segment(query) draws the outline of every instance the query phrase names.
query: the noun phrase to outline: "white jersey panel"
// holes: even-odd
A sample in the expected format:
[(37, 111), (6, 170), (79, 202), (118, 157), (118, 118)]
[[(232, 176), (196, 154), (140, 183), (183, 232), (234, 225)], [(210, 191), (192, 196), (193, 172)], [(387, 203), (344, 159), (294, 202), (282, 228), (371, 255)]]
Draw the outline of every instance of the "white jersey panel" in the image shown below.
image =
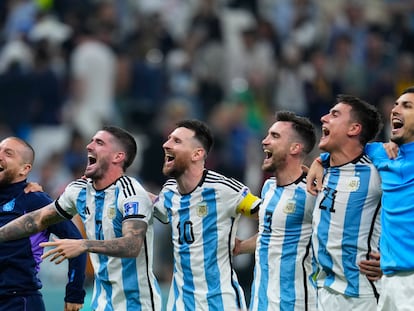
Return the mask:
[(161, 310), (161, 298), (159, 286), (153, 273), (153, 227), (152, 204), (150, 197), (137, 180), (127, 176), (123, 176), (107, 188), (99, 191), (94, 189), (90, 180), (78, 180), (69, 184), (56, 203), (58, 212), (67, 217), (78, 213), (83, 221), (88, 239), (93, 240), (107, 240), (122, 237), (122, 222), (126, 219), (146, 222), (148, 226), (145, 240), (137, 258), (119, 258), (93, 253), (89, 253), (94, 270), (95, 276), (94, 294), (92, 298), (92, 309), (97, 310), (113, 311), (152, 310)]
[[(231, 253), (234, 246), (235, 237), (239, 215), (236, 211), (240, 205), (246, 206), (245, 197), (251, 197), (249, 189), (239, 182), (211, 171), (206, 171), (202, 181), (192, 193), (182, 195), (178, 192), (176, 180), (169, 180), (164, 186), (154, 207), (162, 214), (167, 215), (171, 224), (174, 253), (174, 273), (167, 306), (167, 310), (235, 310), (246, 309), (243, 290), (239, 284), (233, 266)], [(255, 208), (261, 202), (257, 196), (255, 201), (250, 204), (250, 208)]]
[(374, 283), (369, 281), (359, 270), (358, 262), (369, 257), (369, 252), (378, 252), (380, 229), (379, 219), (380, 215), (381, 183), (378, 173), (368, 157), (364, 155), (355, 161), (339, 167), (330, 167), (326, 169), (323, 184), (323, 189), (318, 195), (313, 216), (313, 235), (312, 240), (315, 259), (313, 278), (318, 287), (327, 287), (339, 293), (352, 297), (377, 296), (377, 291)]
[(316, 304), (316, 294), (315, 289), (308, 279), (311, 273), (311, 257), (310, 242), (312, 231), (312, 214), (315, 201), (315, 197), (307, 193), (305, 176), (301, 176), (296, 182), (286, 186), (277, 186), (275, 178), (268, 179), (262, 189), (262, 197), (263, 201), (259, 213), (259, 229), (256, 247), (254, 277), (252, 289), (250, 309), (259, 311), (274, 310), (315, 310)]

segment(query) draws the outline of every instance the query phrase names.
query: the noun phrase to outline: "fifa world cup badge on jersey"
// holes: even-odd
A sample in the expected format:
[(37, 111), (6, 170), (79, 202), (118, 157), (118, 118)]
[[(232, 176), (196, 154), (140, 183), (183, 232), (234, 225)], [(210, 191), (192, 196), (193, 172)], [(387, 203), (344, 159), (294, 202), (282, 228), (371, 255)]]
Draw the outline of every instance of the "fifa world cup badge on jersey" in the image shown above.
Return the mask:
[(125, 216), (136, 215), (138, 214), (139, 203), (137, 202), (127, 202), (129, 203), (125, 203), (124, 206)]
[(202, 202), (197, 205), (197, 214), (199, 217), (203, 217), (207, 215), (207, 206), (206, 202)]
[(350, 178), (349, 179), (347, 183), (348, 190), (352, 192), (358, 190), (360, 185), (360, 178), (355, 176)]
[(283, 212), (287, 214), (291, 214), (295, 212), (296, 208), (296, 201), (294, 199), (290, 199), (288, 200), (287, 200), (286, 204), (283, 209)]

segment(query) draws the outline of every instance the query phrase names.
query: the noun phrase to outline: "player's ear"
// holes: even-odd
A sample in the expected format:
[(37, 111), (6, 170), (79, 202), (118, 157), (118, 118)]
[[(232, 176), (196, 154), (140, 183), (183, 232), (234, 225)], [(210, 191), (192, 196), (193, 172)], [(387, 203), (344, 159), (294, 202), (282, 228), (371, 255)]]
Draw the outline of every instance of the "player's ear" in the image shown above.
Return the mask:
[(204, 148), (196, 148), (193, 153), (193, 156), (192, 157), (194, 161), (198, 161), (202, 159), (205, 159), (206, 152), (205, 152)]
[(362, 130), (362, 127), (360, 123), (357, 123), (355, 122), (351, 124), (348, 131), (348, 135), (351, 136), (355, 136), (360, 134)]
[(114, 162), (117, 163), (118, 163), (125, 160), (125, 152), (117, 152), (114, 156)]

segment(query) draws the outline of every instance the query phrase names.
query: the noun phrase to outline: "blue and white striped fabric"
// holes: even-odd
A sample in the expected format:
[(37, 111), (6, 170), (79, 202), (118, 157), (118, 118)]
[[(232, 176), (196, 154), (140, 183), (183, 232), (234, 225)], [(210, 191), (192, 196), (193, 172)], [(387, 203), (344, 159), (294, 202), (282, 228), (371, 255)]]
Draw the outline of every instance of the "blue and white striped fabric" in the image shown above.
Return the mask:
[(90, 180), (84, 180), (80, 179), (68, 185), (64, 192), (56, 202), (56, 206), (59, 213), (69, 218), (78, 213), (84, 223), (88, 240), (107, 240), (122, 237), (122, 223), (124, 219), (133, 219), (146, 222), (148, 226), (146, 238), (137, 258), (118, 258), (89, 252), (95, 275), (95, 283), (92, 300), (92, 309), (99, 311), (112, 311), (161, 310), (161, 296), (158, 284), (153, 272), (153, 225), (152, 202), (147, 193), (136, 179), (124, 175), (108, 188), (98, 191), (94, 189)]
[(211, 171), (205, 171), (203, 179), (195, 190), (187, 194), (180, 194), (177, 189), (177, 182), (173, 179), (167, 181), (163, 188), (155, 205), (156, 210), (161, 213), (160, 218), (171, 223), (173, 245), (174, 251), (174, 273), (167, 305), (167, 310), (198, 310), (220, 310), (233, 311), (246, 309), (244, 294), (232, 265), (232, 255), (240, 210), (245, 210), (246, 214), (259, 205), (261, 199), (252, 195), (246, 186), (235, 180)]
[(318, 287), (325, 287), (350, 297), (369, 297), (376, 296), (376, 286), (367, 279), (365, 275), (360, 273), (358, 262), (369, 258), (369, 252), (379, 252), (380, 217), (381, 181), (377, 171), (368, 157), (364, 155), (355, 160), (342, 166), (326, 168), (323, 184), (323, 190), (318, 194), (313, 216), (313, 226), (314, 230), (312, 239), (315, 261), (313, 279)]
[(284, 186), (277, 186), (275, 178), (267, 179), (262, 189), (262, 203), (259, 213), (259, 230), (256, 244), (254, 278), (252, 287), (250, 309), (259, 311), (274, 310), (294, 311), (303, 310), (316, 310), (316, 292), (309, 280), (311, 269), (311, 257), (310, 242), (312, 231), (312, 214), (315, 201), (315, 197), (307, 193), (305, 176), (303, 175), (294, 183)]

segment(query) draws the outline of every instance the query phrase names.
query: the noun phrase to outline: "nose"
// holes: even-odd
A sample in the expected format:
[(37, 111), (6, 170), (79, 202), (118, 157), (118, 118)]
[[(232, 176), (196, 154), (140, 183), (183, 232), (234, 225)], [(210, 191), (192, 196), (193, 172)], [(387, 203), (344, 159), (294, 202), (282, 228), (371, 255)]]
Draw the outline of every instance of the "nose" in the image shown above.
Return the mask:
[(326, 123), (327, 121), (328, 114), (326, 114), (322, 116), (320, 120), (321, 122), (322, 123)]

